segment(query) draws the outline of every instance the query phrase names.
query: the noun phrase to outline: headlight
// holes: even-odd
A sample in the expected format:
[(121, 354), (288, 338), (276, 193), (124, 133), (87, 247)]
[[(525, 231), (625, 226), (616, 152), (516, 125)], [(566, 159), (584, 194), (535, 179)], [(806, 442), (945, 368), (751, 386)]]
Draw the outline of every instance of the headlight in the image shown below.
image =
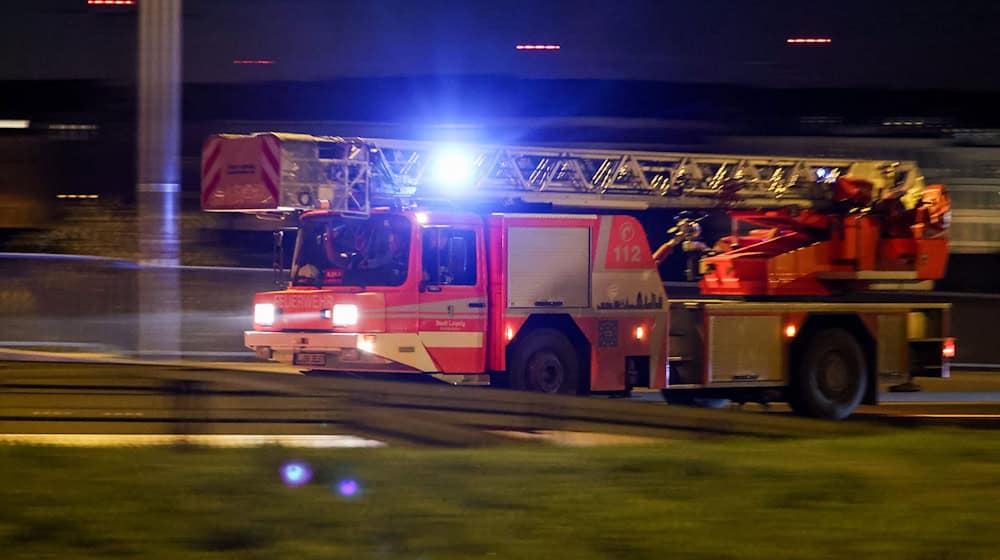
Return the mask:
[(270, 303), (257, 303), (254, 308), (254, 323), (265, 326), (269, 326), (273, 325), (275, 316), (275, 306)]
[(350, 304), (335, 304), (333, 308), (333, 314), (332, 321), (334, 326), (348, 326), (355, 325), (358, 320), (358, 309), (356, 305)]

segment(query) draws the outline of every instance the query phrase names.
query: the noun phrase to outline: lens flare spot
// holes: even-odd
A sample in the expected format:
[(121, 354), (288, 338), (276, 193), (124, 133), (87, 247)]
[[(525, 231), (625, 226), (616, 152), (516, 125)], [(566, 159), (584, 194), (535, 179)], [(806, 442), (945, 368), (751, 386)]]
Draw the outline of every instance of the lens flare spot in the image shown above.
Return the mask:
[(288, 486), (295, 487), (307, 484), (312, 479), (312, 471), (307, 463), (299, 461), (292, 461), (286, 463), (281, 466), (280, 473), (283, 482)]
[(360, 490), (360, 486), (357, 481), (350, 479), (343, 479), (338, 482), (337, 486), (337, 490), (340, 495), (346, 497), (352, 497), (357, 495)]

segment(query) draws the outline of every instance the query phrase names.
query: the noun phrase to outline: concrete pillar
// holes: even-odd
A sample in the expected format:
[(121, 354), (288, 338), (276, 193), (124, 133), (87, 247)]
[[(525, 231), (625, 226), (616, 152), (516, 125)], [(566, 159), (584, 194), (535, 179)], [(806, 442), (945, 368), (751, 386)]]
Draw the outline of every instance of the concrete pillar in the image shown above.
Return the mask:
[(172, 355), (180, 350), (181, 303), (178, 271), (175, 267), (180, 263), (178, 220), (180, 181), (179, 159), (181, 76), (181, 22), (182, 0), (143, 0), (138, 3), (139, 15), (138, 60), (138, 148), (137, 191), (140, 259), (139, 288), (139, 322), (138, 353), (145, 356)]

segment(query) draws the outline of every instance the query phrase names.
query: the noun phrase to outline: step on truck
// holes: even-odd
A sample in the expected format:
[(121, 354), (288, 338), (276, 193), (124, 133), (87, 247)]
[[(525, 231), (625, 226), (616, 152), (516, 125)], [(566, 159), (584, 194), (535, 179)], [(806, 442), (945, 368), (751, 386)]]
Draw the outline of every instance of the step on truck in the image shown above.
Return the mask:
[[(246, 213), (281, 219), (298, 228), (289, 279), (282, 289), (255, 295), (252, 330), (245, 331), (245, 344), (261, 358), (290, 363), (311, 371), (428, 375), (453, 384), (494, 385), (553, 394), (625, 393), (637, 388), (659, 389), (671, 404), (718, 398), (760, 402), (785, 401), (800, 415), (844, 419), (861, 403), (876, 403), (880, 388), (914, 388), (913, 376), (947, 376), (956, 341), (949, 336), (949, 306), (923, 297), (895, 298), (897, 290), (920, 294), (945, 273), (950, 202), (942, 185), (926, 185), (918, 167), (911, 162), (818, 159), (509, 146), (457, 145), (275, 133), (212, 136), (203, 145), (202, 209)], [(670, 300), (659, 272), (665, 257), (685, 250), (698, 290)], [(688, 212), (654, 251), (639, 216), (658, 209)], [(721, 212), (731, 216), (731, 231), (710, 244), (700, 238), (699, 216)]]

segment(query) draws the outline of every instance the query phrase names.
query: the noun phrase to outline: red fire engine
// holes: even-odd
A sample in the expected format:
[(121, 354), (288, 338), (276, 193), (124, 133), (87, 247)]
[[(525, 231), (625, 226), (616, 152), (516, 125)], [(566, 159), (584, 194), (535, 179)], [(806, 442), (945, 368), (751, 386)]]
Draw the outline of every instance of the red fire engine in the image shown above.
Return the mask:
[[(947, 376), (955, 342), (949, 336), (947, 303), (886, 303), (875, 296), (878, 289), (924, 288), (943, 274), (947, 256), (948, 199), (942, 186), (927, 186), (913, 163), (495, 146), (452, 146), (412, 142), (264, 133), (214, 136), (205, 142), (202, 166), (202, 208), (297, 217), (298, 234), (287, 288), (255, 296), (253, 325), (244, 342), (260, 356), (317, 370), (427, 374), (455, 384), (491, 384), (552, 393), (626, 392), (638, 387), (660, 389), (671, 403), (718, 397), (747, 401), (787, 400), (798, 413), (842, 419), (863, 402), (876, 403), (880, 386), (908, 387), (914, 375)], [(653, 252), (636, 212), (653, 209), (724, 210), (732, 217), (733, 231), (710, 247), (699, 240), (697, 220), (681, 220), (669, 241)], [(668, 300), (657, 266), (678, 244), (689, 252), (700, 278), (697, 298)]]

